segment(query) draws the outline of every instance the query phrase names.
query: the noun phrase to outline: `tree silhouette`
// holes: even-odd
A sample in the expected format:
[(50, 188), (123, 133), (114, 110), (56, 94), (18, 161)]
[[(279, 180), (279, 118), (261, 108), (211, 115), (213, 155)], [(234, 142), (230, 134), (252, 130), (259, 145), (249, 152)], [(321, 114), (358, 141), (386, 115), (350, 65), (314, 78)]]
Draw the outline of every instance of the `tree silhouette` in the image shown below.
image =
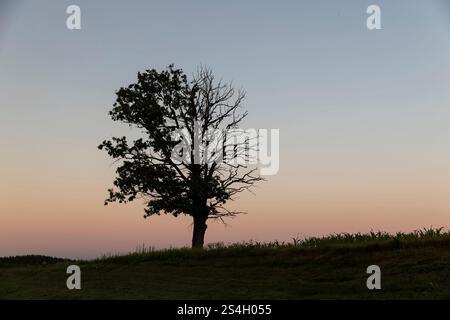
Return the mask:
[(117, 98), (109, 114), (114, 121), (120, 121), (140, 130), (142, 137), (129, 143), (126, 137), (114, 137), (101, 143), (98, 149), (105, 149), (110, 156), (121, 164), (117, 167), (114, 188), (108, 189), (109, 195), (104, 204), (112, 202), (126, 203), (138, 198), (146, 200), (145, 217), (162, 213), (176, 216), (183, 214), (192, 216), (193, 220), (192, 248), (202, 248), (208, 219), (221, 219), (226, 216), (234, 216), (240, 212), (230, 210), (225, 207), (226, 202), (234, 199), (234, 195), (250, 188), (258, 181), (263, 180), (256, 172), (257, 168), (248, 164), (250, 144), (248, 138), (244, 141), (238, 139), (232, 133), (246, 116), (247, 112), (240, 113), (241, 103), (245, 96), (245, 92), (241, 90), (236, 91), (231, 84), (216, 81), (210, 69), (201, 67), (190, 81), (182, 70), (171, 65), (160, 72), (154, 69), (138, 73), (136, 83), (120, 89), (116, 92)]

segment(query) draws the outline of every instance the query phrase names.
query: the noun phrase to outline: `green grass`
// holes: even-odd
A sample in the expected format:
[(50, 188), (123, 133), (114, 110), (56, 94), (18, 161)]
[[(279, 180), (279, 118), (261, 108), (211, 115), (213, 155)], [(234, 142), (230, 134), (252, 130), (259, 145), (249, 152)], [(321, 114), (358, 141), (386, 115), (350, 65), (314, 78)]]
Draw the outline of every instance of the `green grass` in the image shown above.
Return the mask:
[[(91, 261), (71, 261), (32, 256), (7, 258), (0, 258), (0, 298), (9, 299), (215, 299), (450, 299), (450, 232), (445, 232), (441, 229), (426, 229), (410, 233), (399, 233), (395, 235), (380, 232), (365, 234), (337, 234), (319, 238), (294, 239), (289, 243), (260, 243), (254, 242), (225, 245), (220, 243), (211, 245), (205, 250), (175, 249), (157, 251), (142, 247), (135, 252), (124, 256), (107, 256)], [(78, 264), (82, 271), (82, 290), (67, 290), (66, 285), (66, 267), (71, 264)], [(366, 288), (366, 267), (373, 264), (380, 265), (382, 290), (371, 291)]]

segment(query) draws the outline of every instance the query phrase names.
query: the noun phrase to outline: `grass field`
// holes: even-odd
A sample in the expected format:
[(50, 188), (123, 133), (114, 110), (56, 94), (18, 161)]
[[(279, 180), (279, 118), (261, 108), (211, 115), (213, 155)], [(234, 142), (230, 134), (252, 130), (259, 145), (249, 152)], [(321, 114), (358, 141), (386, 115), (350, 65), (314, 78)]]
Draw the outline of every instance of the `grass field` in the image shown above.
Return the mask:
[[(412, 233), (391, 235), (384, 233), (356, 234), (342, 234), (319, 238), (309, 238), (288, 243), (245, 243), (229, 245), (214, 244), (203, 250), (178, 249), (159, 251), (141, 249), (129, 255), (105, 257), (89, 261), (63, 261), (46, 257), (33, 256), (0, 258), (0, 298), (7, 299), (304, 299), (450, 299), (450, 232), (444, 232), (440, 229), (429, 229)], [(80, 265), (82, 272), (82, 290), (67, 290), (66, 285), (66, 267), (71, 264)], [(381, 290), (369, 291), (366, 286), (366, 268), (373, 263), (381, 267)]]

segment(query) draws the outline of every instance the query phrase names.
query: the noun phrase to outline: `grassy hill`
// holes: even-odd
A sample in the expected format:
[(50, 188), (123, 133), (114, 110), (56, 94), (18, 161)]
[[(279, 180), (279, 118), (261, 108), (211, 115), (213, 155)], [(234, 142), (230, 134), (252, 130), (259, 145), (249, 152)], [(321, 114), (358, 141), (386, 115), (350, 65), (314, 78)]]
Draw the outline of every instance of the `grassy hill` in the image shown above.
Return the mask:
[[(394, 299), (450, 299), (450, 233), (437, 228), (412, 233), (391, 235), (384, 233), (356, 234), (342, 234), (319, 238), (310, 238), (289, 243), (247, 243), (224, 246), (220, 244), (211, 245), (205, 250), (176, 249), (160, 251), (144, 250), (124, 256), (106, 257), (90, 261), (66, 261), (54, 258), (32, 256), (9, 258), (0, 258), (0, 298), (7, 299), (178, 299)], [(66, 267), (71, 264), (80, 265), (82, 272), (82, 290), (67, 290), (66, 285)], [(369, 291), (366, 286), (366, 268), (373, 263), (381, 267), (381, 290)]]

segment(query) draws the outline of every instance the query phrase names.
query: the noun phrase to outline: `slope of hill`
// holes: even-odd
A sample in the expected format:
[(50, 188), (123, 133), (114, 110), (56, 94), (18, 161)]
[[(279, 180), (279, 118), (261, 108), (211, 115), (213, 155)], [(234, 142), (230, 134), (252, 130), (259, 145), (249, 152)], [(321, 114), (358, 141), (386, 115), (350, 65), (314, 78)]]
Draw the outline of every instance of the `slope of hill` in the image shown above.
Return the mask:
[[(272, 243), (266, 244), (250, 243), (225, 246), (216, 244), (203, 251), (194, 251), (187, 249), (177, 249), (161, 251), (144, 250), (124, 256), (106, 257), (91, 261), (56, 261), (34, 264), (0, 263), (0, 298), (7, 299), (187, 299), (412, 299), (450, 299), (450, 234), (431, 229), (408, 234), (398, 234), (393, 236), (383, 233), (335, 235), (323, 238), (311, 238), (289, 244)], [(82, 272), (82, 290), (68, 290), (66, 286), (66, 267), (71, 264), (80, 265)], [(365, 272), (369, 265), (378, 265), (381, 269), (381, 290), (368, 290), (366, 284), (369, 275)]]

